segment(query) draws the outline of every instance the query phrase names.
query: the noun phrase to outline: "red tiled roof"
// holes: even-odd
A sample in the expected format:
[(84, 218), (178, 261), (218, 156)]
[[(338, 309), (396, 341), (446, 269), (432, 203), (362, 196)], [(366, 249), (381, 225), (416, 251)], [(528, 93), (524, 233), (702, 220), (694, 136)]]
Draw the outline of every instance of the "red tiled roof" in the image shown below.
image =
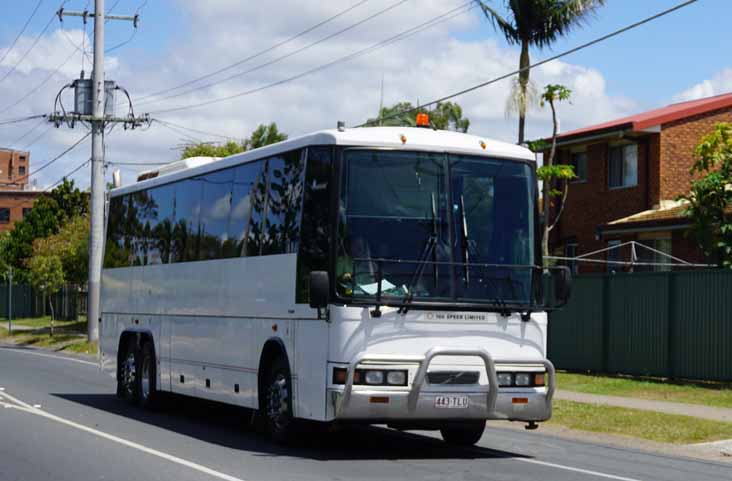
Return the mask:
[(566, 132), (559, 135), (559, 139), (597, 133), (605, 131), (612, 131), (626, 128), (634, 131), (638, 131), (680, 119), (732, 106), (732, 92), (716, 96), (668, 105), (668, 106), (621, 118), (607, 122)]

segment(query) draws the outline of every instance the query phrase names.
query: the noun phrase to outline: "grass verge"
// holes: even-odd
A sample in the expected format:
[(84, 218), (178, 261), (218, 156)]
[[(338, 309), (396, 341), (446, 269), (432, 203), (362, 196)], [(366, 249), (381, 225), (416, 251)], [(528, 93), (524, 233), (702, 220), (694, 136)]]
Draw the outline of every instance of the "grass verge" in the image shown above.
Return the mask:
[(559, 372), (557, 376), (557, 389), (593, 394), (618, 396), (694, 404), (728, 408), (732, 408), (732, 385), (719, 383), (677, 383), (666, 380), (647, 380), (618, 377), (604, 376)]
[(6, 328), (0, 328), (0, 340), (11, 343), (16, 345), (38, 347), (58, 351), (88, 354), (95, 354), (97, 350), (97, 343), (88, 343), (86, 336), (86, 321), (54, 321), (55, 335), (50, 337), (50, 318), (45, 318), (21, 319), (12, 322), (25, 326), (34, 328), (29, 330), (13, 330), (12, 336)]
[(555, 400), (552, 418), (548, 423), (573, 429), (594, 432), (629, 436), (659, 442), (677, 444), (687, 444), (709, 442), (726, 439), (732, 439), (732, 423), (719, 422), (691, 417), (600, 405)]

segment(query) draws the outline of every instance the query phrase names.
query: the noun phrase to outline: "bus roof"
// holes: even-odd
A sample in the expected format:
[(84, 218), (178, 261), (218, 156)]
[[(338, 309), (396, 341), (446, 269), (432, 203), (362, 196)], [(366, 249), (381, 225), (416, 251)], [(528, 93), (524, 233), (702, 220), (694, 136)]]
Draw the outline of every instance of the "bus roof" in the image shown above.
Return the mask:
[(162, 167), (157, 176), (112, 190), (112, 195), (118, 195), (172, 182), (178, 180), (263, 158), (312, 145), (336, 145), (362, 147), (377, 147), (410, 151), (430, 151), (483, 156), (487, 157), (535, 161), (535, 156), (529, 149), (513, 144), (479, 136), (451, 131), (408, 127), (370, 127), (339, 130), (324, 130), (292, 138), (281, 142), (227, 157), (186, 169), (185, 164), (180, 164), (182, 168), (176, 171), (166, 172)]

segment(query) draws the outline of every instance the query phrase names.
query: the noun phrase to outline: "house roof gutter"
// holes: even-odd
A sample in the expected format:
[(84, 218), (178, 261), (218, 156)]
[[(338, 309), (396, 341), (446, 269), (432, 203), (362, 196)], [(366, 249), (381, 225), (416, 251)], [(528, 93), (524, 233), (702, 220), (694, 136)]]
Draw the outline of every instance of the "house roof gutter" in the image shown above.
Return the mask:
[[(616, 139), (618, 140), (623, 138), (629, 133), (634, 132), (633, 129), (623, 125), (622, 128), (614, 128), (608, 131), (593, 134), (572, 136), (565, 139), (561, 138), (561, 137), (557, 139), (557, 147), (563, 147), (583, 143), (591, 142), (597, 140)], [(546, 140), (547, 142), (551, 142), (551, 138)]]

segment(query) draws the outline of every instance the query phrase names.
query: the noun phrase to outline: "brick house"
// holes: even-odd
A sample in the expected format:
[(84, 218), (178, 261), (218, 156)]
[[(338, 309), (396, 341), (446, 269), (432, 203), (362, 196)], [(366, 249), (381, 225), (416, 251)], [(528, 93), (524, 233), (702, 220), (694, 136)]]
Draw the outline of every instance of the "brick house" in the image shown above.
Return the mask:
[(30, 210), (35, 200), (41, 193), (32, 189), (28, 181), (30, 169), (30, 153), (0, 148), (0, 233), (11, 230), (15, 222), (23, 219)]
[[(684, 206), (674, 200), (680, 195), (688, 193), (691, 180), (689, 170), (693, 161), (693, 151), (703, 136), (711, 131), (717, 122), (732, 122), (732, 93), (708, 98), (675, 104), (623, 118), (563, 133), (558, 138), (557, 162), (574, 165), (578, 178), (571, 182), (564, 212), (550, 239), (552, 254), (573, 257), (634, 240), (691, 263), (708, 263), (694, 241), (688, 235), (689, 219), (683, 216)], [(629, 261), (631, 252), (625, 248), (592, 256), (596, 259)], [(664, 257), (642, 248), (637, 251), (639, 262), (661, 262)], [(573, 267), (580, 272), (606, 271), (605, 264), (582, 263)]]

